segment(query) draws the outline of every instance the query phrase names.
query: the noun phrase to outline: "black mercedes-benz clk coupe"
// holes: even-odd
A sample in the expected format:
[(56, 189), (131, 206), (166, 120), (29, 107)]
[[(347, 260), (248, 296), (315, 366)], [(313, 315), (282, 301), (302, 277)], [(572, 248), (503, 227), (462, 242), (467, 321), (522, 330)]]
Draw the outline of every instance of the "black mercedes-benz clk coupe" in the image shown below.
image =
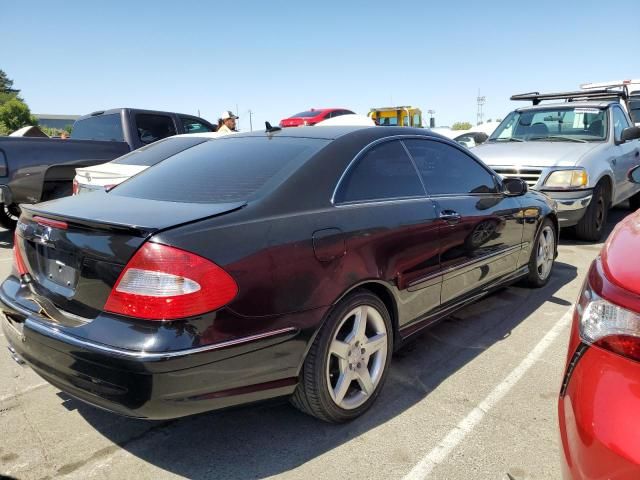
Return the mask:
[(521, 279), (537, 288), (549, 281), (556, 253), (558, 224), (553, 202), (541, 193), (529, 192), (521, 179), (501, 179), (468, 150), (428, 130), (391, 127), (307, 127), (283, 130), (277, 128), (219, 138), (168, 139), (158, 143), (158, 155), (166, 157), (166, 142), (182, 142), (166, 159), (113, 189), (24, 207), (15, 235), (13, 272), (0, 287), (3, 329), (15, 357), (23, 360), (54, 386), (93, 405), (128, 416), (152, 419), (172, 418), (287, 395), (296, 407), (321, 419), (338, 423), (358, 417), (372, 405), (383, 385), (394, 351), (406, 338), (495, 289)]

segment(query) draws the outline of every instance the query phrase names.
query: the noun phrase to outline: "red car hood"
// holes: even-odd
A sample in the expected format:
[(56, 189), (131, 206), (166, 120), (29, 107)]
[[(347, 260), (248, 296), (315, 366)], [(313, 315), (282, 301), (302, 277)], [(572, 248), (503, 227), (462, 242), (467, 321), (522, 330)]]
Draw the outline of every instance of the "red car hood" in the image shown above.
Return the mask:
[(616, 227), (610, 236), (605, 245), (602, 252), (602, 263), (604, 271), (608, 278), (614, 283), (628, 291), (640, 295), (640, 209), (635, 213), (628, 216), (621, 222)]

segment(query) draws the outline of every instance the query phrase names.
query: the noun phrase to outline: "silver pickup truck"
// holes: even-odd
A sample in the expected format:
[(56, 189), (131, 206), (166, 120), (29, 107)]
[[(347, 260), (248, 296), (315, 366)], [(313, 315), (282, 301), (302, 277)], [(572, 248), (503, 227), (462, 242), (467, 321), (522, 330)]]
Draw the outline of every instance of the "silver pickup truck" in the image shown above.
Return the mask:
[[(475, 148), (474, 153), (499, 174), (505, 177), (516, 177), (525, 180), (529, 188), (541, 191), (557, 201), (560, 227), (574, 227), (578, 238), (589, 241), (599, 241), (603, 232), (609, 208), (628, 199), (632, 209), (640, 208), (640, 185), (630, 182), (628, 178), (629, 170), (640, 163), (640, 128), (633, 126), (617, 92), (601, 90), (597, 93), (580, 91), (549, 94), (533, 93), (513, 96), (511, 100), (530, 100), (534, 105), (514, 110), (508, 115), (485, 143)], [(546, 100), (565, 100), (561, 102), (541, 103)]]

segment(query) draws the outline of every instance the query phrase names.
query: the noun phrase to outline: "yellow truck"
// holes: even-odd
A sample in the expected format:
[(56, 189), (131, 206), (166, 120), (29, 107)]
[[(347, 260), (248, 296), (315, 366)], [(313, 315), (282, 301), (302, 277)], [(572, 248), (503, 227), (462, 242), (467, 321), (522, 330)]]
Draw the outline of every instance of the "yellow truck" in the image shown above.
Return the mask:
[(407, 106), (398, 106), (394, 107), (372, 108), (369, 113), (368, 116), (374, 120), (377, 125), (384, 126), (422, 127), (422, 111), (418, 108)]

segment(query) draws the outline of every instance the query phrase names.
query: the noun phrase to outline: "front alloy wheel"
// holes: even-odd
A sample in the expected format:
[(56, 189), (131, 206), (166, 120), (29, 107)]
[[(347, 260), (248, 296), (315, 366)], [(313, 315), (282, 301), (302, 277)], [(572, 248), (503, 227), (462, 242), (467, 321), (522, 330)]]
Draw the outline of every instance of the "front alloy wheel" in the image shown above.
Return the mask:
[(374, 294), (366, 290), (358, 290), (348, 296), (335, 306), (318, 333), (308, 353), (302, 370), (299, 384), (291, 400), (296, 407), (304, 412), (326, 421), (336, 423), (346, 422), (355, 418), (363, 413), (373, 404), (383, 385), (391, 359), (393, 340), (393, 333), (390, 316), (384, 303)]
[(556, 251), (557, 231), (554, 223), (547, 217), (543, 222), (535, 239), (529, 262), (529, 274), (527, 280), (529, 286), (538, 288), (546, 285), (551, 275), (553, 268), (556, 255)]

